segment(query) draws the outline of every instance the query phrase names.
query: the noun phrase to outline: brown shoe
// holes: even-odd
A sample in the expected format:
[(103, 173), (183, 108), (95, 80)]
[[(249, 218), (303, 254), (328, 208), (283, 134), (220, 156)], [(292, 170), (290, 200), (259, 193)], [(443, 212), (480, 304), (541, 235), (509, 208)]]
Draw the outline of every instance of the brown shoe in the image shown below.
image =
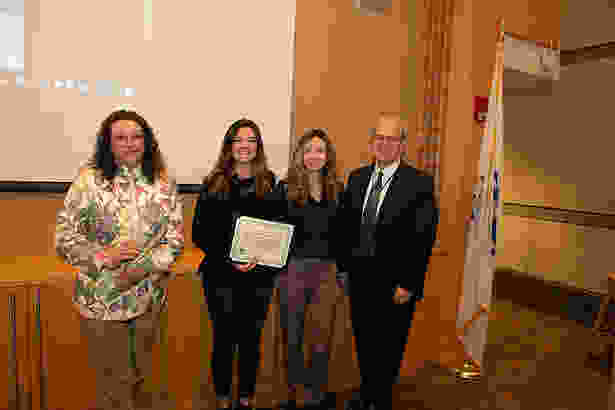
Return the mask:
[(254, 396), (248, 397), (247, 404), (247, 406), (242, 403), (243, 399), (244, 398), (239, 398), (241, 399), (237, 401), (235, 408), (238, 410), (252, 410), (256, 408)]
[(231, 407), (232, 401), (229, 399), (216, 399), (216, 407), (218, 410), (225, 409), (230, 409)]

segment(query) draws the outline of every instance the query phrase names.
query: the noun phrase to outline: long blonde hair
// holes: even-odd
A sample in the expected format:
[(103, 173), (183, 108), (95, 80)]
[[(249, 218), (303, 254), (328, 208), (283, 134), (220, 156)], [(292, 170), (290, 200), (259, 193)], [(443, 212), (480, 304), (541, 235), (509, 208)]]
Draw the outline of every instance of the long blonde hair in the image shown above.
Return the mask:
[(327, 200), (337, 201), (339, 195), (343, 189), (343, 183), (338, 180), (338, 175), (336, 167), (336, 155), (334, 147), (330, 139), (324, 130), (320, 129), (310, 129), (301, 137), (293, 154), (291, 165), (289, 169), (287, 178), (288, 186), (288, 200), (296, 202), (302, 206), (306, 204), (309, 193), (309, 184), (308, 171), (304, 164), (304, 154), (306, 145), (315, 137), (322, 139), (326, 144), (327, 161), (320, 171), (320, 175), (323, 187), (323, 192)]

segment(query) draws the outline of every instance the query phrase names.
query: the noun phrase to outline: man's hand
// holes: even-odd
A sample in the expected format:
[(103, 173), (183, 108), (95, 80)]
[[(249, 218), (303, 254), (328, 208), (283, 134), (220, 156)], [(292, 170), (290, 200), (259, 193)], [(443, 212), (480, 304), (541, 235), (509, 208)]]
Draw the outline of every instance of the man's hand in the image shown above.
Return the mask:
[(257, 258), (253, 258), (250, 264), (233, 264), (234, 267), (238, 270), (242, 272), (246, 272), (252, 270), (257, 264), (258, 260)]
[(118, 272), (114, 273), (115, 277), (115, 286), (119, 289), (123, 291), (129, 289), (140, 281), (148, 275), (147, 271), (137, 265), (126, 265), (123, 271)]
[(403, 304), (408, 303), (410, 298), (412, 294), (407, 290), (398, 286), (395, 291), (393, 298), (395, 304)]

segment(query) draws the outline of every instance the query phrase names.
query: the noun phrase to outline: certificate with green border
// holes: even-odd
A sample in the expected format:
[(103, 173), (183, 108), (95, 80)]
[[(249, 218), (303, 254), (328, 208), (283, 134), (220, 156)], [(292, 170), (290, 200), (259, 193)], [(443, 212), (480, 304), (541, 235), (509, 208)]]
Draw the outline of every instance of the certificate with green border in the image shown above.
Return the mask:
[(281, 223), (245, 216), (240, 216), (236, 222), (230, 254), (230, 258), (235, 262), (240, 263), (248, 263), (255, 258), (259, 259), (256, 264), (279, 268), (285, 266), (288, 256), (292, 237), (294, 229), (293, 225)]

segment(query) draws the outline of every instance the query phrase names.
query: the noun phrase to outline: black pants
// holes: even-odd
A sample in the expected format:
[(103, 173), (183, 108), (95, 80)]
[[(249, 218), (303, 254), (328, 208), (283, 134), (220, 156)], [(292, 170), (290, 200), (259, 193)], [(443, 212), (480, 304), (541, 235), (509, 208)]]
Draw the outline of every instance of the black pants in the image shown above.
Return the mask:
[(260, 340), (273, 289), (273, 283), (266, 283), (263, 288), (239, 278), (232, 284), (227, 279), (223, 284), (210, 279), (204, 280), (203, 285), (213, 327), (213, 341), (212, 368), (215, 390), (217, 397), (230, 399), (232, 379), (232, 364), (235, 346), (239, 351), (239, 392), (241, 397), (252, 396), (255, 392), (256, 377), (260, 359)]
[[(351, 271), (349, 283), (352, 325), (356, 343), (358, 361), (361, 377), (361, 398), (379, 403), (386, 407), (390, 406), (393, 385), (398, 374), (403, 356), (414, 311), (415, 304), (412, 298), (409, 303), (401, 305), (394, 304), (392, 298), (394, 289), (388, 284), (379, 284), (374, 276), (375, 272), (359, 272), (353, 276)], [(374, 280), (365, 279), (371, 276)]]

